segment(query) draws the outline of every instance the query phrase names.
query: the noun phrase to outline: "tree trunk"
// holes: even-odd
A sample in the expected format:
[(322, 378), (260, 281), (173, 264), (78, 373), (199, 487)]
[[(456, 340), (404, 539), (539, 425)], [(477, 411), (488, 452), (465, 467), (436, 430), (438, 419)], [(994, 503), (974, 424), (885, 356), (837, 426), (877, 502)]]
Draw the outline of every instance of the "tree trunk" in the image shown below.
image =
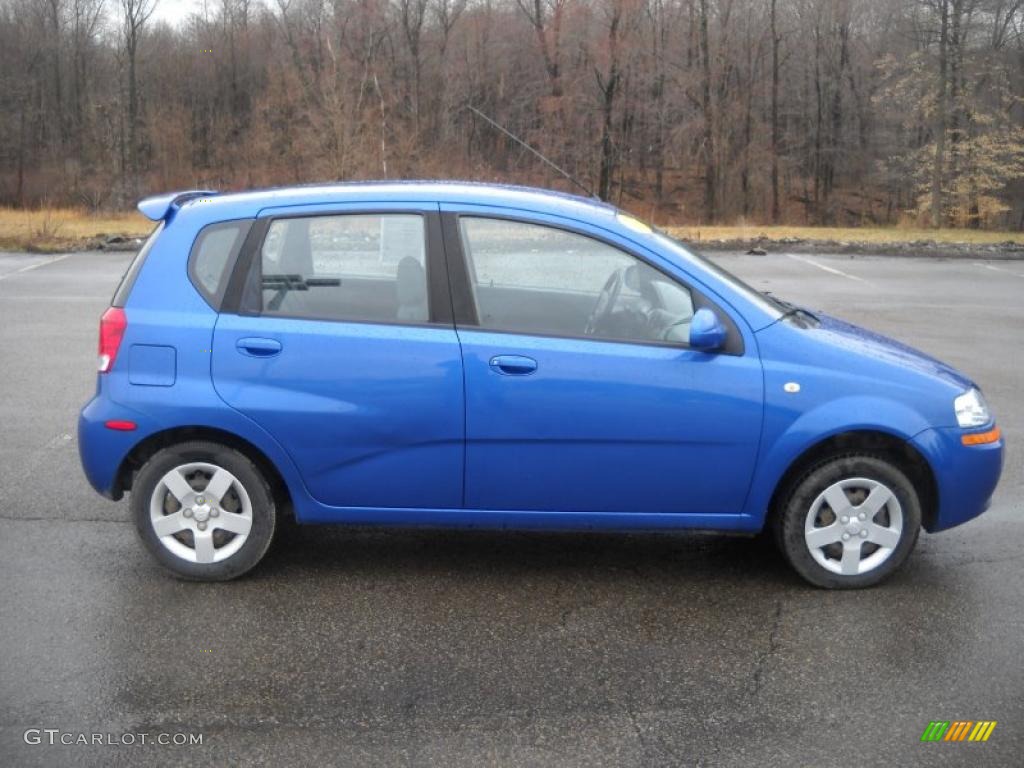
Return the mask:
[(614, 167), (613, 121), (614, 105), (620, 77), (618, 55), (618, 29), (621, 18), (621, 9), (620, 0), (613, 0), (614, 6), (613, 14), (610, 20), (608, 33), (609, 67), (607, 78), (603, 78), (598, 74), (598, 82), (602, 92), (602, 131), (598, 194), (601, 200), (609, 202), (611, 195), (611, 185)]
[(704, 174), (704, 210), (707, 223), (716, 219), (716, 187), (715, 130), (711, 90), (712, 86), (708, 24), (707, 0), (699, 0), (699, 37), (700, 57), (702, 73), (701, 84), (703, 119), (703, 152), (705, 161)]
[[(58, 141), (58, 158), (63, 162), (66, 139), (66, 130), (64, 110), (64, 89), (62, 67), (62, 53), (61, 4), (59, 0), (49, 0), (50, 19), (52, 26), (52, 58), (56, 133)], [(61, 174), (63, 179), (64, 165), (61, 161)]]
[(747, 75), (746, 90), (743, 99), (742, 159), (740, 173), (740, 179), (742, 206), (742, 214), (745, 219), (749, 215), (751, 206), (750, 193), (750, 154), (753, 130), (754, 58), (754, 45), (747, 45)]
[(779, 84), (780, 74), (779, 51), (781, 41), (777, 29), (776, 0), (771, 0), (770, 7), (770, 29), (772, 44), (771, 106), (771, 222), (778, 223), (780, 216), (779, 185), (779, 157), (780, 131), (778, 110), (779, 102)]
[(943, 193), (948, 103), (948, 34), (949, 10), (947, 0), (940, 0), (939, 9), (940, 17), (938, 98), (935, 119), (935, 149), (931, 185), (931, 212), (932, 226), (938, 228), (942, 226), (944, 207)]
[(843, 145), (842, 139), (843, 115), (843, 85), (844, 75), (848, 65), (848, 50), (849, 22), (848, 18), (844, 16), (837, 25), (836, 33), (839, 39), (839, 63), (832, 85), (831, 124), (830, 134), (828, 174), (826, 180), (826, 197), (830, 197), (835, 188), (836, 173), (840, 158), (839, 154)]
[(656, 206), (660, 207), (664, 199), (665, 130), (665, 100), (666, 80), (664, 59), (666, 47), (666, 36), (667, 30), (664, 17), (664, 6), (662, 0), (658, 0), (654, 5), (655, 11), (653, 19), (652, 43), (652, 57), (655, 73), (653, 88), (654, 120), (655, 119), (652, 153), (652, 159), (655, 171), (654, 192)]
[(818, 219), (819, 207), (821, 199), (821, 181), (823, 174), (822, 140), (823, 122), (823, 98), (821, 76), (821, 51), (820, 30), (816, 25), (815, 34), (814, 76), (816, 114), (815, 115), (814, 144), (813, 164), (814, 168), (813, 181), (813, 196), (815, 223), (819, 223)]
[(136, 69), (136, 43), (133, 38), (129, 43), (128, 50), (129, 65), (128, 82), (128, 124), (127, 161), (128, 191), (129, 197), (133, 199), (138, 197), (137, 156), (137, 121), (138, 105)]
[(26, 119), (27, 103), (22, 102), (19, 118), (19, 144), (17, 174), (17, 183), (15, 199), (19, 207), (24, 207), (25, 203), (24, 192), (25, 162), (26, 144), (25, 140), (26, 136)]

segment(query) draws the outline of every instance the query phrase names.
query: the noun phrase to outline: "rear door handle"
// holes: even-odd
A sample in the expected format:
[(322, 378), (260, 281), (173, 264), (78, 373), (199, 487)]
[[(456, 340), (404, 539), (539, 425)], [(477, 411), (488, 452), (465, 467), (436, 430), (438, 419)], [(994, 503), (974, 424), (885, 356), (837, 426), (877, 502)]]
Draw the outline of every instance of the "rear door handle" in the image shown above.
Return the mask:
[(536, 360), (525, 356), (513, 355), (499, 355), (491, 358), (489, 362), (490, 368), (496, 372), (503, 375), (515, 375), (519, 376), (531, 374), (536, 371), (538, 366)]
[(250, 337), (238, 339), (236, 343), (236, 347), (239, 352), (248, 356), (265, 358), (274, 356), (280, 353), (282, 349), (282, 344), (278, 341), (273, 339)]

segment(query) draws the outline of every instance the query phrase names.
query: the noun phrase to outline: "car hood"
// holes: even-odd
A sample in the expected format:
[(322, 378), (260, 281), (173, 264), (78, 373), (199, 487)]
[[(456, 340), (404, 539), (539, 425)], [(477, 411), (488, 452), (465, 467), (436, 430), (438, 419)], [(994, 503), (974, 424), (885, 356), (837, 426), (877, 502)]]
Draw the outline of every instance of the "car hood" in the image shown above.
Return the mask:
[(823, 335), (822, 341), (848, 352), (868, 357), (876, 361), (887, 362), (903, 368), (910, 368), (948, 383), (962, 390), (975, 386), (971, 380), (955, 368), (920, 351), (893, 339), (823, 313), (815, 311), (814, 316), (821, 322), (816, 332)]

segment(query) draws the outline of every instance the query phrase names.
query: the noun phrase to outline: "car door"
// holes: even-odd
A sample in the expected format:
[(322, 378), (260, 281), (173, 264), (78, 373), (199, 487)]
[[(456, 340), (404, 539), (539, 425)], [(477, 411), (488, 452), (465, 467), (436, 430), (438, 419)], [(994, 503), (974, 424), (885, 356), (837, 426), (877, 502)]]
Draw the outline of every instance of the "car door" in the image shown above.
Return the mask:
[[(466, 381), (466, 506), (475, 509), (602, 512), (668, 512), (701, 515), (741, 513), (754, 466), (762, 420), (763, 387), (760, 360), (731, 315), (700, 292), (667, 273), (665, 264), (627, 251), (625, 245), (580, 224), (532, 214), (441, 205)], [(689, 317), (700, 306), (710, 306), (729, 327), (730, 344), (720, 353), (704, 353), (687, 347)]]
[(224, 400), (266, 429), (292, 456), (312, 497), (322, 504), (341, 507), (458, 508), (462, 502), (464, 427), (462, 365), (453, 323), (436, 205), (394, 205), (368, 210), (352, 205), (262, 211), (239, 260), (239, 273), (234, 276), (214, 333), (212, 371), (215, 387)]

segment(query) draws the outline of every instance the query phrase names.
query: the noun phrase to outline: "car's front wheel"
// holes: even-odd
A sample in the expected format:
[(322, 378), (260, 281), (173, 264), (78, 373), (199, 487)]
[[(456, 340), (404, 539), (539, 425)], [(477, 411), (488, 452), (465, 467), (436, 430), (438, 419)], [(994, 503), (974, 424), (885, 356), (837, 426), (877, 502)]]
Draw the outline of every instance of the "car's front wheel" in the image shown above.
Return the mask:
[(825, 461), (797, 480), (785, 494), (776, 519), (777, 540), (786, 559), (801, 576), (814, 585), (827, 588), (856, 588), (874, 585), (886, 578), (902, 565), (915, 545), (921, 524), (920, 500), (912, 483), (899, 468), (879, 457), (864, 455), (847, 455)]
[(233, 579), (252, 569), (268, 550), (275, 531), (276, 512), (273, 497), (267, 482), (257, 467), (242, 453), (217, 443), (196, 441), (167, 447), (154, 454), (139, 471), (132, 488), (131, 505), (137, 528), (143, 541), (158, 561), (178, 576), (185, 579), (219, 581)]

